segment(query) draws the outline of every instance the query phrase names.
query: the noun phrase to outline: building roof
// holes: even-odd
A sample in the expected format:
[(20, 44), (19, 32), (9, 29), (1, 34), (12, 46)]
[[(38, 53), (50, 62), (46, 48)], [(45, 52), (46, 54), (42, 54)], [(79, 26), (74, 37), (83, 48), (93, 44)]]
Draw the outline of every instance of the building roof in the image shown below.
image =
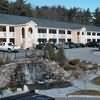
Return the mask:
[(57, 28), (61, 28), (74, 29), (80, 29), (81, 27), (81, 25), (79, 24), (71, 23), (60, 21), (53, 20), (43, 19), (37, 18), (33, 18), (33, 21), (36, 22), (39, 27), (46, 27)]
[(84, 26), (85, 27), (87, 31), (100, 31), (100, 27), (93, 26), (83, 25), (75, 23), (65, 22), (61, 21), (51, 20), (40, 18), (36, 18), (21, 16), (12, 15), (4, 14), (0, 14), (0, 24), (14, 24), (12, 25), (20, 24), (24, 24), (32, 20), (38, 25), (36, 26), (43, 27), (47, 27), (56, 28), (60, 28), (75, 29), (80, 29)]
[(89, 31), (100, 32), (100, 27), (94, 26), (85, 26), (87, 31)]
[(30, 21), (30, 18), (21, 16), (10, 15), (6, 14), (0, 14), (0, 24), (15, 24), (13, 25), (20, 24), (24, 24)]

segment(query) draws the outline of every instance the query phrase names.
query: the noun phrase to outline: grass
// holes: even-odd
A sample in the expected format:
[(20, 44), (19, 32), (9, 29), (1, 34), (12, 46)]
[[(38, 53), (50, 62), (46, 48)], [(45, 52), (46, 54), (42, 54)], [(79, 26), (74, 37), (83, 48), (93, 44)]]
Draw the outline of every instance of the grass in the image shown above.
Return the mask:
[(85, 95), (96, 96), (100, 96), (100, 91), (92, 90), (79, 90), (81, 91), (77, 91), (70, 94), (71, 95)]
[(97, 85), (100, 85), (100, 76), (97, 77), (93, 79), (93, 83)]

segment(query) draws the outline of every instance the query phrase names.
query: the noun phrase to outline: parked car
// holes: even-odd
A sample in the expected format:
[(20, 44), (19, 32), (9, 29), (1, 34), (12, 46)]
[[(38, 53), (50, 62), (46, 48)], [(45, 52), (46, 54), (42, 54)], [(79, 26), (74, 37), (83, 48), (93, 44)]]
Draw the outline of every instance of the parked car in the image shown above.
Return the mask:
[(76, 43), (76, 47), (79, 48), (85, 47), (85, 44), (80, 43)]
[(11, 42), (1, 42), (0, 45), (0, 50), (3, 51), (8, 51), (9, 52), (14, 51), (18, 51), (19, 47), (17, 47)]
[(36, 44), (36, 49), (43, 49), (45, 46), (45, 44), (41, 43), (37, 45)]
[(90, 47), (98, 47), (98, 43), (96, 42), (89, 42), (85, 44), (87, 45), (85, 46)]
[(35, 95), (37, 96), (32, 96), (32, 99), (35, 100), (56, 100), (53, 98), (48, 96), (42, 95)]
[(98, 48), (100, 51), (100, 41), (98, 44)]
[(57, 44), (56, 47), (58, 49), (62, 48), (65, 49), (69, 49), (69, 45), (63, 44)]
[(43, 43), (36, 45), (36, 49), (47, 49), (51, 47), (55, 49), (57, 49), (57, 46), (55, 44), (47, 43)]
[(45, 49), (46, 47), (47, 49), (51, 47), (51, 48), (58, 49), (56, 44), (52, 43), (46, 43), (45, 45)]
[(76, 48), (76, 44), (72, 42), (67, 42), (69, 43), (65, 43), (66, 46), (70, 48)]

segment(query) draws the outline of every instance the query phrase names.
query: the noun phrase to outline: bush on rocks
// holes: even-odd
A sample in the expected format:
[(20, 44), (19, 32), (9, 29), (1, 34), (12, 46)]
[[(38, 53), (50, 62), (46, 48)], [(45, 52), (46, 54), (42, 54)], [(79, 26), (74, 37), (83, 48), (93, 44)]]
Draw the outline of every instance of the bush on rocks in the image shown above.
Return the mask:
[(71, 70), (75, 70), (76, 69), (75, 66), (71, 65), (67, 63), (68, 64), (66, 64), (63, 66), (64, 70), (68, 71)]
[(70, 59), (69, 64), (74, 65), (80, 64), (80, 60), (78, 59), (73, 59), (75, 60), (71, 60)]

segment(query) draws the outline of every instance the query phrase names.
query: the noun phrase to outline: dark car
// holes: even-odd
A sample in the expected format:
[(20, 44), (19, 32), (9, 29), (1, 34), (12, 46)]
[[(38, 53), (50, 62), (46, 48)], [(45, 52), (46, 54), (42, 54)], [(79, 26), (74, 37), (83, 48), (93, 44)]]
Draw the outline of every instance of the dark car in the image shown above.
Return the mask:
[(56, 100), (53, 98), (48, 96), (37, 94), (35, 94), (35, 93), (31, 91), (32, 92), (29, 92), (22, 94), (15, 95), (3, 98), (0, 98), (0, 100)]
[(47, 49), (51, 47), (52, 48), (57, 49), (57, 46), (55, 44), (47, 43), (42, 44), (44, 43), (42, 43), (37, 45), (36, 44), (36, 49)]
[(65, 43), (66, 46), (70, 48), (76, 48), (76, 44), (72, 42), (67, 42), (69, 43)]
[(100, 51), (100, 42), (98, 42), (98, 48)]
[(52, 49), (57, 49), (57, 48), (56, 44), (50, 43), (46, 43), (45, 45), (45, 49), (54, 48)]
[(42, 95), (37, 95), (32, 97), (33, 99), (34, 100), (56, 100), (53, 98), (48, 96)]
[(46, 45), (42, 43), (37, 45), (36, 44), (36, 49), (43, 49), (45, 46)]
[(76, 43), (76, 47), (79, 48), (85, 47), (85, 44), (80, 43)]
[(85, 44), (87, 45), (85, 46), (90, 47), (98, 47), (98, 43), (96, 42), (89, 42)]

